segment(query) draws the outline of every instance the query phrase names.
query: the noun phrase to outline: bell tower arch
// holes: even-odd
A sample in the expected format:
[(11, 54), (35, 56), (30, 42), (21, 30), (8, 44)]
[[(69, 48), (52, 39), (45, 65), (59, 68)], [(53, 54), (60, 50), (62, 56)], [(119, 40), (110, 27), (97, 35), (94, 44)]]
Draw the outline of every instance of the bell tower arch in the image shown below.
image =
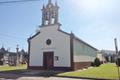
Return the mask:
[(56, 1), (54, 5), (51, 0), (48, 0), (48, 4), (46, 5), (47, 6), (43, 5), (42, 12), (42, 26), (47, 25), (53, 24), (57, 24), (58, 22), (58, 12), (59, 8), (57, 4), (57, 3)]

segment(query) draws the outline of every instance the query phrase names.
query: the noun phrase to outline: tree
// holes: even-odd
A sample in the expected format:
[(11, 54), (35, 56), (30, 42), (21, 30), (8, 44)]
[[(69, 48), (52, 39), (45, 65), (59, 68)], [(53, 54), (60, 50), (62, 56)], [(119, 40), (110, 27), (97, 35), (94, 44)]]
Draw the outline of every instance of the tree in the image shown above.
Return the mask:
[(106, 62), (109, 62), (109, 57), (107, 56), (105, 56)]
[(95, 58), (94, 62), (94, 66), (99, 67), (101, 64), (100, 60), (98, 59), (100, 58)]
[(94, 62), (91, 62), (91, 66), (94, 66)]

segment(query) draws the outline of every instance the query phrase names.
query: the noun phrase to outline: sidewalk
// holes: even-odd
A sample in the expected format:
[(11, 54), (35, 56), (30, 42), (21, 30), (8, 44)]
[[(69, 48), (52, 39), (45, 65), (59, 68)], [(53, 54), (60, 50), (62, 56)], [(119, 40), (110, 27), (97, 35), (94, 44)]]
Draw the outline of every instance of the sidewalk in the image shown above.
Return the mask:
[(89, 80), (87, 79), (81, 79), (69, 78), (57, 77), (53, 77), (55, 74), (60, 73), (62, 72), (58, 71), (46, 71), (32, 70), (27, 70), (29, 71), (25, 71), (20, 73), (16, 73), (17, 71), (15, 73), (11, 71), (12, 72), (0, 72), (0, 80)]

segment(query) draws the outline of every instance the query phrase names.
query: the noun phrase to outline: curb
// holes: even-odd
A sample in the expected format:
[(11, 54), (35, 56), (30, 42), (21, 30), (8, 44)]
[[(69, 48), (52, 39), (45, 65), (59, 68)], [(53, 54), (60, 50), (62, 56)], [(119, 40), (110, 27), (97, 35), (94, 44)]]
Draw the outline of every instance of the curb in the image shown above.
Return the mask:
[[(113, 79), (108, 79), (98, 78), (90, 78), (82, 77), (78, 77), (66, 76), (55, 76), (53, 77), (57, 77), (68, 78), (72, 78), (79, 79), (83, 79), (96, 80), (113, 80)], [(118, 79), (114, 79), (114, 80), (116, 80)]]

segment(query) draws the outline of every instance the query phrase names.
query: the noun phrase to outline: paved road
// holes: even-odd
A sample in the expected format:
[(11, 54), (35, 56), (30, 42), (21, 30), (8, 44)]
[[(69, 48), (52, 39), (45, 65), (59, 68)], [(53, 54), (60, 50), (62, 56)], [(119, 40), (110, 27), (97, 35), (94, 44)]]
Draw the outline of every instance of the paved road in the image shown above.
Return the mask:
[(15, 80), (88, 80), (86, 79), (78, 79), (70, 78), (66, 78), (54, 77), (21, 77)]
[(87, 79), (82, 79), (68, 78), (57, 77), (53, 77), (54, 73), (55, 74), (60, 72), (52, 71), (43, 71), (33, 70), (29, 70), (31, 71), (26, 71), (22, 73), (17, 74), (19, 73), (9, 72), (11, 73), (7, 72), (0, 72), (0, 80), (89, 80)]

